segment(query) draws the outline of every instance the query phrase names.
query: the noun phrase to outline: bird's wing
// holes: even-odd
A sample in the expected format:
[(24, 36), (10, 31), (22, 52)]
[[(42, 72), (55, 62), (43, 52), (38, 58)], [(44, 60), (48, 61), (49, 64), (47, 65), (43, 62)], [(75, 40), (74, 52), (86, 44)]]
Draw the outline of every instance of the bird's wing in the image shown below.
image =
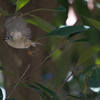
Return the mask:
[[(30, 36), (32, 36), (31, 31), (31, 29), (27, 26), (27, 22), (24, 21), (22, 17), (16, 16), (11, 16), (8, 18), (7, 19), (5, 23), (5, 26), (7, 30), (9, 33), (9, 35), (11, 31), (12, 32), (14, 33), (15, 31), (15, 35), (17, 32), (20, 32), (22, 35), (27, 37), (28, 36), (32, 37)], [(7, 32), (7, 34), (8, 34), (8, 33)]]

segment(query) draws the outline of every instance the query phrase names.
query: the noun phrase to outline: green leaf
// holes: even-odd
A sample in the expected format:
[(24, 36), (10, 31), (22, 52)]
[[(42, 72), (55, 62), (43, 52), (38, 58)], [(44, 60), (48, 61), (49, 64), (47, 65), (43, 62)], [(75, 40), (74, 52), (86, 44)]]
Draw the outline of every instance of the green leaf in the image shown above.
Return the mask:
[(70, 42), (69, 43), (81, 42), (90, 42), (91, 40), (91, 38), (85, 38), (81, 39)]
[(86, 89), (86, 80), (87, 76), (86, 76), (91, 70), (97, 66), (99, 65), (92, 65), (88, 67), (81, 73), (81, 74), (79, 78), (79, 83), (80, 87), (82, 90), (85, 95)]
[(83, 52), (81, 56), (76, 65), (76, 67), (83, 62), (89, 58), (93, 55), (100, 51), (100, 45), (96, 45), (91, 47), (90, 48)]
[(75, 100), (84, 100), (80, 98), (79, 97), (71, 95), (67, 95), (67, 97), (72, 99)]
[(38, 24), (41, 24), (39, 25), (42, 29), (42, 26), (44, 29), (45, 27), (47, 31), (48, 29), (48, 32), (50, 32), (56, 29), (54, 26), (40, 18), (34, 15), (28, 14), (35, 19)]
[(12, 72), (5, 70), (1, 70), (12, 77), (14, 76)]
[(42, 89), (38, 88), (37, 87), (32, 85), (28, 85), (29, 87), (33, 89), (39, 93), (43, 100), (45, 100), (46, 97), (43, 95), (43, 93)]
[(17, 0), (16, 11), (17, 12), (19, 10), (31, 0)]
[(93, 69), (93, 71), (89, 81), (89, 87), (95, 88), (99, 88), (99, 89), (98, 93), (100, 90), (100, 68), (96, 67)]
[(4, 72), (12, 77), (13, 77), (13, 73), (4, 69), (4, 68), (0, 66), (0, 70)]
[(47, 32), (51, 32), (51, 30), (47, 28), (48, 27), (42, 24), (38, 21), (34, 19), (31, 19), (27, 18), (29, 19), (24, 19), (25, 21), (39, 27), (40, 28), (46, 31)]
[(67, 10), (62, 6), (61, 6), (57, 9), (51, 9), (41, 8), (30, 11), (24, 14), (25, 15), (26, 15), (33, 12), (38, 11), (44, 10), (47, 11), (52, 11), (61, 12), (65, 12)]
[(0, 66), (0, 70), (6, 70), (4, 68)]
[(50, 89), (45, 87), (45, 86), (42, 85), (32, 81), (32, 83), (33, 83), (43, 90), (48, 96), (51, 96), (49, 97), (53, 99), (51, 100), (60, 100), (56, 93), (51, 90)]
[(96, 20), (89, 18), (88, 18), (84, 16), (83, 17), (89, 21), (92, 25), (100, 31), (100, 22), (99, 22)]
[(8, 12), (4, 10), (0, 7), (0, 10), (3, 15), (8, 16), (9, 16), (9, 13)]
[(75, 33), (80, 34), (78, 33), (83, 32), (87, 30), (87, 29), (91, 29), (91, 27), (83, 25), (78, 25), (74, 26), (70, 26), (56, 29), (53, 31), (42, 37), (42, 38), (52, 36), (58, 36), (62, 37), (66, 36), (68, 39), (70, 35), (71, 34)]

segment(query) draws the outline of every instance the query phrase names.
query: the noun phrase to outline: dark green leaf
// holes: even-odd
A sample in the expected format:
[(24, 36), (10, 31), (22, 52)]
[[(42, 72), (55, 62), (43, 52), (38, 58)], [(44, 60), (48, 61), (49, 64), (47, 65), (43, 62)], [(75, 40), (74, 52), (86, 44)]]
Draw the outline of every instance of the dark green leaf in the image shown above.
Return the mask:
[(0, 70), (6, 70), (4, 68), (0, 66)]
[[(39, 25), (41, 28), (43, 27), (43, 28), (46, 28), (46, 30), (48, 30), (48, 32), (54, 31), (53, 30), (57, 29), (52, 25), (51, 24), (45, 21), (46, 21), (34, 15), (28, 14), (36, 20), (36, 22), (38, 22), (38, 24), (41, 24)], [(40, 25), (41, 25), (41, 26)]]
[(1, 70), (12, 77), (14, 76), (12, 72), (5, 70)]
[(79, 60), (76, 65), (77, 66), (89, 58), (93, 55), (100, 51), (100, 45), (96, 45), (91, 47), (90, 48), (83, 52)]
[(77, 40), (71, 42), (69, 43), (81, 42), (90, 42), (91, 40), (91, 38), (85, 38)]
[(87, 75), (86, 77), (87, 73), (88, 73), (94, 68), (99, 65), (92, 65), (88, 67), (82, 72), (82, 73), (79, 78), (79, 83), (81, 90), (82, 88), (83, 93), (87, 92), (86, 91), (86, 82), (87, 84), (86, 79)]
[(62, 37), (67, 36), (65, 37), (69, 38), (69, 35), (73, 33), (78, 33), (86, 31), (88, 29), (92, 29), (88, 26), (82, 25), (78, 25), (74, 26), (70, 26), (56, 29), (48, 34), (42, 37), (42, 38), (52, 36), (58, 36)]
[(9, 16), (9, 13), (8, 12), (4, 10), (0, 7), (0, 11), (3, 15), (8, 16)]
[(88, 18), (84, 16), (84, 18), (88, 20), (92, 25), (100, 31), (100, 22), (99, 22), (96, 20), (89, 18)]
[[(95, 88), (100, 88), (100, 69), (97, 67), (95, 67), (94, 69), (93, 67), (93, 71), (89, 81), (89, 87)], [(99, 89), (99, 90), (100, 90), (100, 89)]]
[(43, 90), (48, 96), (51, 96), (49, 97), (53, 99), (51, 100), (60, 100), (56, 93), (51, 90), (48, 88), (47, 88), (44, 86), (35, 82), (33, 82), (33, 83)]
[(71, 95), (67, 95), (67, 97), (72, 99), (75, 100), (84, 100), (80, 98), (79, 97)]
[(29, 2), (31, 0), (17, 0), (16, 11), (16, 12)]

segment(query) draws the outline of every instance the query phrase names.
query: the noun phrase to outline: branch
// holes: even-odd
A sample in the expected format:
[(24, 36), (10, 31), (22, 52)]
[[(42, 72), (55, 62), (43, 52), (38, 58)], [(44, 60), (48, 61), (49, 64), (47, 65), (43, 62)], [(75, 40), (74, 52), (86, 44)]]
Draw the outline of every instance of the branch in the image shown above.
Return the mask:
[(18, 85), (22, 80), (23, 76), (24, 77), (30, 66), (30, 64), (29, 64), (25, 71), (19, 80), (14, 87), (10, 94), (7, 98), (8, 99), (12, 94), (15, 90)]

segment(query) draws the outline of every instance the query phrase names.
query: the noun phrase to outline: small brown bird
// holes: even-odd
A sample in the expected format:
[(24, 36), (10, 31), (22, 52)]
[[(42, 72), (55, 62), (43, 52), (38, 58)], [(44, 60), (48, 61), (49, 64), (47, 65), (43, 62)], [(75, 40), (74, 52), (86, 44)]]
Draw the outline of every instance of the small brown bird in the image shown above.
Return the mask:
[(44, 45), (43, 44), (36, 42), (34, 42), (31, 40), (30, 39), (32, 35), (30, 27), (27, 26), (27, 22), (26, 22), (21, 18), (23, 17), (17, 16), (11, 16), (8, 18), (7, 19), (5, 23), (6, 33), (6, 38), (4, 39), (11, 47), (19, 49), (26, 49), (30, 47), (31, 46), (37, 47), (36, 46), (36, 44), (40, 45)]

